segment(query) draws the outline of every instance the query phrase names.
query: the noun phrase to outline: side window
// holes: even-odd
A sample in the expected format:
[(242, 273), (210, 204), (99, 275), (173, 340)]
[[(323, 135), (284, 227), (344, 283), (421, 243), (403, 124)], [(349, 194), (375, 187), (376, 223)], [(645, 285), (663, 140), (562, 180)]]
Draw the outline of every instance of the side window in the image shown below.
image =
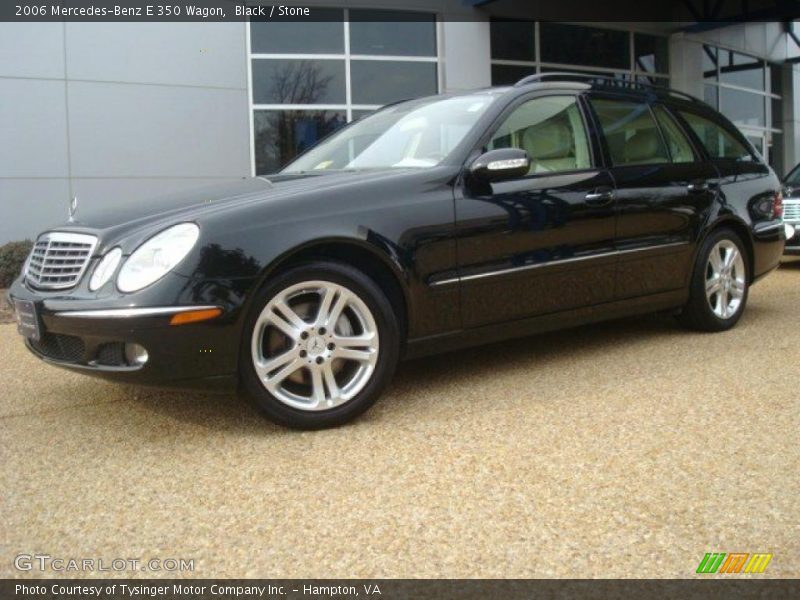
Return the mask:
[(671, 115), (661, 105), (654, 105), (653, 111), (667, 143), (672, 162), (680, 163), (691, 162), (696, 160), (691, 145)]
[(575, 98), (570, 96), (547, 96), (533, 99), (520, 105), (508, 116), (487, 145), (487, 150), (512, 147), (526, 150), (531, 160), (531, 174), (567, 171), (587, 168), (591, 166), (588, 140), (581, 115)]
[(749, 161), (754, 159), (749, 150), (729, 132), (720, 125), (706, 118), (690, 112), (679, 111), (681, 116), (685, 119), (694, 132), (698, 136), (711, 157), (719, 159), (728, 159)]
[(605, 99), (592, 99), (591, 103), (598, 117), (609, 148), (612, 164), (616, 166), (666, 163), (670, 162), (668, 151), (647, 103)]

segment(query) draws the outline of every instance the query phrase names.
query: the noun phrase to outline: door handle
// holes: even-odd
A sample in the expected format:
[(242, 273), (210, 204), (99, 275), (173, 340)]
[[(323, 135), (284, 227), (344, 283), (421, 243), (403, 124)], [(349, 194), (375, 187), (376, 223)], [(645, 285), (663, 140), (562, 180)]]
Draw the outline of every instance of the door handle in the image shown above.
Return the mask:
[(587, 193), (585, 199), (586, 204), (594, 206), (603, 206), (611, 203), (614, 199), (615, 195), (613, 190), (606, 190), (604, 191), (598, 191)]
[(687, 189), (689, 193), (699, 193), (707, 191), (709, 187), (707, 182), (703, 181), (694, 181), (696, 182), (691, 182), (687, 185)]

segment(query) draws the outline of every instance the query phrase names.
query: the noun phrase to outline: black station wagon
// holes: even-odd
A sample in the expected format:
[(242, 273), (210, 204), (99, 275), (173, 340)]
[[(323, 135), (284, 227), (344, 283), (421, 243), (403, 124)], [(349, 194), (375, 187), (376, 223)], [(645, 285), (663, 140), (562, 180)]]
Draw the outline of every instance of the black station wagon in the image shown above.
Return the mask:
[(274, 175), (248, 179), (163, 200), (94, 214), (77, 212), (69, 222), (43, 233), (9, 294), (29, 350), (49, 363), (120, 381), (186, 387), (243, 389), (272, 420), (295, 428), (318, 428), (342, 424), (364, 411), (379, 397), (401, 359), (632, 314), (673, 310), (688, 327), (708, 331), (728, 330), (742, 317), (751, 284), (777, 266), (785, 244), (780, 181), (731, 122), (697, 99), (676, 92), (599, 78), (549, 73), (525, 78), (514, 86), (416, 99), (388, 106), (337, 131)]

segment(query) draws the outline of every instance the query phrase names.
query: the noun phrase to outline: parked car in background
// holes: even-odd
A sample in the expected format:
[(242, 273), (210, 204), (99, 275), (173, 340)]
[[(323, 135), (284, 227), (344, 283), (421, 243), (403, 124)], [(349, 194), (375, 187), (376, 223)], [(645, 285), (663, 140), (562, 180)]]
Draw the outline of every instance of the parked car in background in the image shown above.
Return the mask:
[(779, 180), (732, 123), (702, 102), (684, 94), (616, 80), (549, 74), (527, 77), (514, 86), (423, 98), (390, 105), (336, 132), (272, 176), (249, 179), (174, 198), (160, 205), (136, 205), (83, 214), (42, 234), (10, 293), (28, 349), (51, 364), (121, 381), (203, 387), (242, 387), (271, 420), (293, 427), (318, 428), (342, 424), (366, 410), (387, 386), (398, 360), (626, 315), (666, 310), (677, 312), (686, 325), (702, 331), (723, 331), (735, 325), (745, 309), (750, 285), (779, 265), (785, 239)]
[(795, 255), (800, 255), (800, 163), (784, 178), (783, 198), (784, 208), (784, 221), (786, 224), (786, 230), (787, 240), (785, 250), (786, 254)]

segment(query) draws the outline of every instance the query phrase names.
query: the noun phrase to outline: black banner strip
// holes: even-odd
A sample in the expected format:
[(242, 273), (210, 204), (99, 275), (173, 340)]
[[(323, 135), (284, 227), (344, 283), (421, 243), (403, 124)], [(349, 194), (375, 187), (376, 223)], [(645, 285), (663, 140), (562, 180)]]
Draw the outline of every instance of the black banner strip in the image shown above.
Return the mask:
[[(546, 21), (648, 21), (719, 24), (746, 21), (788, 21), (800, 17), (800, 0), (749, 0), (745, 2), (709, 2), (705, 0), (603, 0), (569, 0), (547, 1), (511, 0), (450, 0), (433, 4), (429, 12), (384, 10), (379, 3), (371, 9), (368, 3), (340, 0), (338, 8), (350, 8), (350, 21), (411, 21), (430, 17), (435, 11), (442, 20), (453, 21), (485, 20), (490, 17)], [(281, 21), (327, 21), (341, 19), (331, 8), (295, 0), (287, 0), (283, 2), (227, 0), (3, 0), (0, 4), (0, 21), (9, 22), (33, 21), (84, 22), (165, 22), (243, 21), (250, 18)]]

